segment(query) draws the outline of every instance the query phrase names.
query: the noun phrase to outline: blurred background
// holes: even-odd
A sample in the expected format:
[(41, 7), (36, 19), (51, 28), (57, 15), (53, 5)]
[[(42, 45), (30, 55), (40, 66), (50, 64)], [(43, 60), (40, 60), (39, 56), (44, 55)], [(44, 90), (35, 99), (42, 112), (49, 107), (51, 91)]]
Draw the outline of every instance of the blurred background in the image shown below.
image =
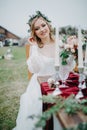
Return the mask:
[(77, 37), (78, 25), (79, 27), (80, 25), (83, 38), (83, 44), (87, 44), (87, 0), (42, 0), (44, 1), (38, 0), (0, 0), (0, 130), (11, 130), (15, 126), (17, 114), (19, 109), (19, 103), (21, 94), (26, 90), (29, 81), (28, 78), (28, 71), (26, 63), (26, 52), (25, 45), (27, 44), (27, 40), (30, 34), (29, 29), (29, 27), (27, 23), (29, 18), (29, 15), (31, 15), (35, 13), (35, 11), (39, 10), (49, 18), (52, 22), (54, 29), (59, 26), (60, 30), (60, 35), (63, 42), (66, 42), (69, 35), (76, 35)]

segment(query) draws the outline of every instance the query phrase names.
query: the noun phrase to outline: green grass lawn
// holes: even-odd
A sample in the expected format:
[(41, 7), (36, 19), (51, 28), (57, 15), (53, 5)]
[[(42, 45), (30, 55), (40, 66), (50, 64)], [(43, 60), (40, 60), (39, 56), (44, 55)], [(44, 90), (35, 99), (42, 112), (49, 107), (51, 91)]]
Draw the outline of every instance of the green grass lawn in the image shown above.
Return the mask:
[[(12, 60), (0, 59), (0, 130), (12, 130), (12, 129), (15, 125), (18, 112), (19, 108), (19, 103), (21, 94), (25, 92), (27, 86), (29, 81), (28, 80), (28, 72), (26, 62), (26, 56), (25, 47), (12, 47), (12, 52), (14, 56), (14, 58)], [(6, 52), (8, 48), (9, 47), (2, 47), (4, 48), (0, 48), (0, 56), (4, 55)]]

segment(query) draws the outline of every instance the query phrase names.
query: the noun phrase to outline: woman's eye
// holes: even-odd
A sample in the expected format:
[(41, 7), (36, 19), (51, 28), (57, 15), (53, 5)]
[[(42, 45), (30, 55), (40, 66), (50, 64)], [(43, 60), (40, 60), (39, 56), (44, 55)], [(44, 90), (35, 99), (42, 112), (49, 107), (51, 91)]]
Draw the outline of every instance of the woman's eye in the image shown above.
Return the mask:
[(39, 30), (38, 26), (36, 29), (35, 27), (35, 31)]
[(35, 31), (37, 31), (42, 27), (45, 27), (46, 25), (47, 24), (42, 24), (41, 27), (36, 27), (35, 26)]
[(42, 27), (45, 27), (46, 25), (47, 24), (43, 24)]

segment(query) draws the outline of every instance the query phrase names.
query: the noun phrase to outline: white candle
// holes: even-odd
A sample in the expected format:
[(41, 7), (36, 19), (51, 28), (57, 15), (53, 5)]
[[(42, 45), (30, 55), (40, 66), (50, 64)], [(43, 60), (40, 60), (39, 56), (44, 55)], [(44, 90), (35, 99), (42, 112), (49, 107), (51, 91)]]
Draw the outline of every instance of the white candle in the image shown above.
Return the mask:
[(78, 66), (79, 68), (83, 68), (83, 58), (82, 45), (82, 40), (81, 29), (79, 25), (78, 32)]
[(85, 56), (85, 62), (87, 65), (87, 43), (86, 45)]
[(59, 68), (59, 32), (57, 27), (56, 29), (55, 42), (55, 67), (56, 69)]

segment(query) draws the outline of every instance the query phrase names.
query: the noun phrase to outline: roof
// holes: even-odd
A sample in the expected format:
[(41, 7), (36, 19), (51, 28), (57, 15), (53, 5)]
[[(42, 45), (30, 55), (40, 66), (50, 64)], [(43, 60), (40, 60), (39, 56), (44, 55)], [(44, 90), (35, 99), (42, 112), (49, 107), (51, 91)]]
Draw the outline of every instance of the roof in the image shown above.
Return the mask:
[(5, 33), (8, 33), (12, 35), (18, 39), (21, 39), (21, 37), (20, 37), (15, 34), (11, 32), (5, 28), (1, 26), (0, 25), (0, 29), (6, 30), (5, 31)]

